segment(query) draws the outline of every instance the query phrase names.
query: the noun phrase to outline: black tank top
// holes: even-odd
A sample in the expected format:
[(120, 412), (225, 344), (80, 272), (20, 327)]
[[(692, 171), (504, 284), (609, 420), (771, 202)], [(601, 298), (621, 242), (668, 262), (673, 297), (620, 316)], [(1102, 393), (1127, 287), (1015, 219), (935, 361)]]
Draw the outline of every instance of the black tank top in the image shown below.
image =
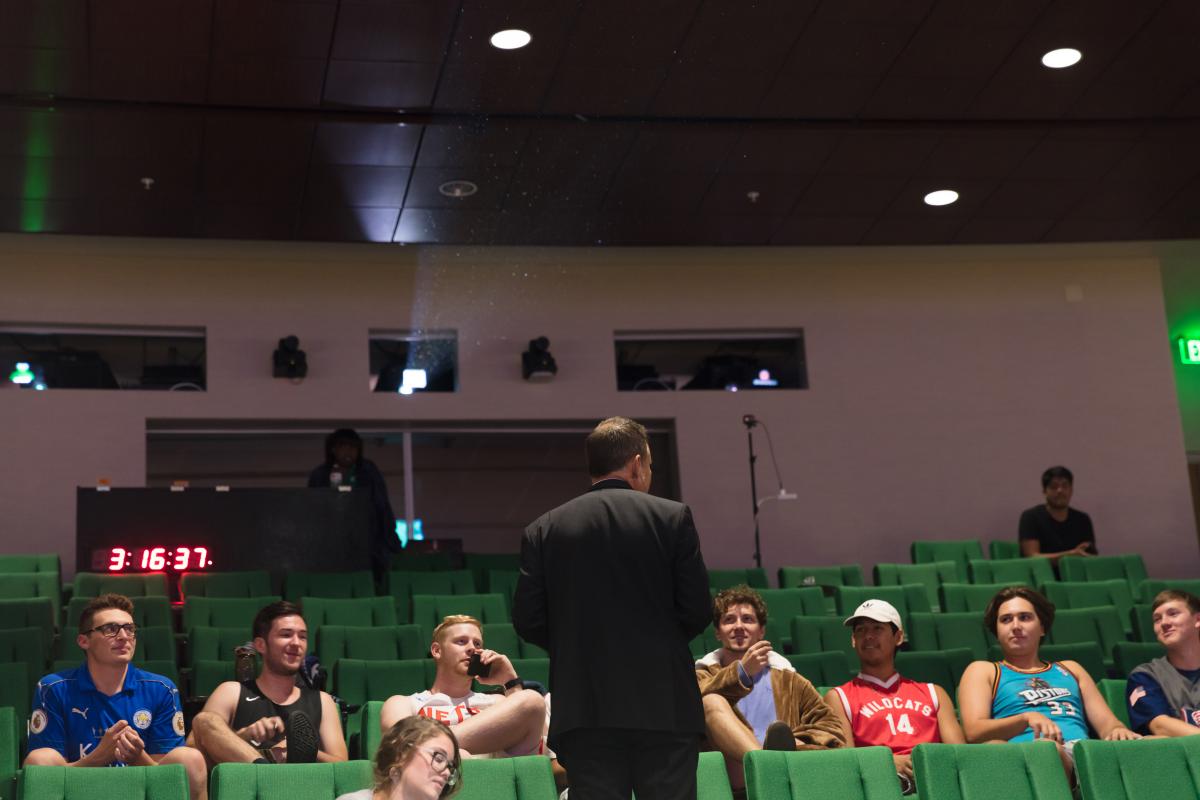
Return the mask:
[(254, 680), (241, 683), (238, 701), (232, 725), (234, 731), (239, 730), (264, 717), (277, 716), (286, 724), (291, 713), (302, 710), (308, 717), (316, 730), (320, 729), (322, 714), (321, 692), (303, 686), (299, 687), (301, 696), (294, 702), (286, 705), (277, 705), (260, 690)]

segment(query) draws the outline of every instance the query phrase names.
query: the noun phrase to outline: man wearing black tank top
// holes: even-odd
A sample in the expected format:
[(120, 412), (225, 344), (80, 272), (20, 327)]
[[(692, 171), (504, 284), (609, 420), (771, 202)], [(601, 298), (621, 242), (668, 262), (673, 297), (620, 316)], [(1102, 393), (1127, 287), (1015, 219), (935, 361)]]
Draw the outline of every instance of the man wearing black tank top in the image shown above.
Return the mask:
[(209, 697), (203, 710), (194, 718), (190, 743), (202, 751), (211, 765), (228, 762), (293, 763), (346, 761), (348, 757), (337, 708), (330, 695), (297, 684), (296, 678), (307, 652), (307, 628), (297, 605), (281, 600), (259, 610), (253, 623), (254, 647), (262, 657), (262, 669), (257, 679), (241, 683), (234, 681), (223, 682)]

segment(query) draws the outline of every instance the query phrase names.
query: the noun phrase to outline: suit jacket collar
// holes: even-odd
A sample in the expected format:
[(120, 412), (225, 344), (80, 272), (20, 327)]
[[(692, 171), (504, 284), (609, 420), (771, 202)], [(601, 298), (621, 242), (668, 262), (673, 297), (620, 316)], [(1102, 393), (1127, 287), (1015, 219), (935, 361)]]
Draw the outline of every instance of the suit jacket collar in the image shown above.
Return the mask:
[(625, 480), (617, 478), (612, 478), (599, 481), (592, 485), (589, 491), (618, 488), (628, 489), (632, 490), (632, 486)]

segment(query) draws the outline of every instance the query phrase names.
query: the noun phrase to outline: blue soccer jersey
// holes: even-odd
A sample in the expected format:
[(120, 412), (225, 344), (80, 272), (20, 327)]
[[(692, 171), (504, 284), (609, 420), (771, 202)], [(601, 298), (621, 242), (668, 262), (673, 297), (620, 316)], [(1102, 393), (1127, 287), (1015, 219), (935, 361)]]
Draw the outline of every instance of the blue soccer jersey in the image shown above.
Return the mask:
[[(43, 677), (38, 684), (29, 726), (28, 750), (47, 748), (57, 750), (70, 763), (84, 757), (98, 745), (106, 730), (120, 720), (126, 720), (139, 733), (147, 754), (164, 754), (184, 744), (184, 722), (177, 688), (168, 678), (139, 669), (131, 664), (127, 668), (123, 689), (113, 696), (105, 695), (96, 688), (85, 663), (79, 667)], [(113, 762), (117, 766), (125, 766), (120, 762)]]
[[(998, 719), (1015, 716), (1030, 711), (1041, 713), (1060, 727), (1064, 742), (1090, 738), (1078, 681), (1068, 669), (1056, 661), (1040, 669), (1029, 671), (1017, 670), (1003, 661), (996, 665), (998, 671), (992, 705), (992, 719)], [(1033, 741), (1032, 728), (1027, 728), (1009, 741), (1015, 742)]]

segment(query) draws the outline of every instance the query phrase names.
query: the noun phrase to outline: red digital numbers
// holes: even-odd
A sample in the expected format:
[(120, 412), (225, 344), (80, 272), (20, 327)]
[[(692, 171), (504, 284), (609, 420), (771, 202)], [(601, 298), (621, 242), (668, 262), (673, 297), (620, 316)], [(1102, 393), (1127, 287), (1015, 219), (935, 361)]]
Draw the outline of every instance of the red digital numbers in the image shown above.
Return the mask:
[(178, 546), (173, 548), (153, 547), (138, 548), (131, 550), (119, 547), (110, 548), (105, 556), (107, 560), (106, 569), (111, 572), (119, 572), (131, 569), (139, 571), (161, 571), (168, 570), (180, 572), (205, 569), (212, 565), (207, 547)]
[(116, 547), (111, 548), (109, 562), (107, 567), (109, 571), (119, 571), (125, 568), (126, 562), (126, 555), (127, 551), (123, 548)]
[(172, 569), (178, 571), (185, 571), (188, 567), (191, 550), (187, 547), (176, 547), (174, 553), (174, 559), (172, 565)]

